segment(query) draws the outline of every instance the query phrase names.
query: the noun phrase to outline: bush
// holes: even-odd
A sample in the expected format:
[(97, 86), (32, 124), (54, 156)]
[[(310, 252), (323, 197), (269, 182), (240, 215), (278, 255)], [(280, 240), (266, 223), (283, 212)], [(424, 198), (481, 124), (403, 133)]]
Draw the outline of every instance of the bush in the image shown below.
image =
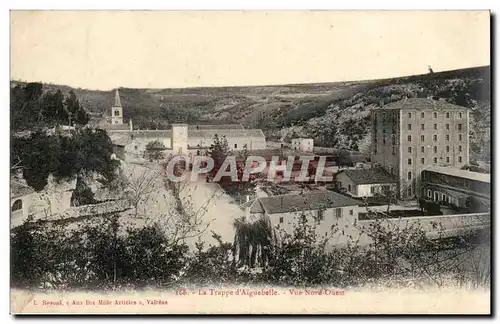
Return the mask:
[(63, 225), (37, 224), (27, 223), (15, 229), (11, 234), (11, 274), (12, 286), (21, 288), (90, 289), (108, 289), (127, 286), (142, 287), (151, 285), (160, 286), (172, 285), (176, 281), (185, 262), (186, 245), (171, 244), (163, 231), (156, 225), (147, 226), (139, 229), (124, 229), (120, 226), (116, 215), (110, 215), (101, 220), (79, 224), (76, 229), (70, 230)]

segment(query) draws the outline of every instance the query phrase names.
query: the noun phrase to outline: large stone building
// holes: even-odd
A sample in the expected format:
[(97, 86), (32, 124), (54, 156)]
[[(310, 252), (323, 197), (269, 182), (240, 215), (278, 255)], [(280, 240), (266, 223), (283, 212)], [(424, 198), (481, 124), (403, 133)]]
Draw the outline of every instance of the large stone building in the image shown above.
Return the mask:
[(413, 197), (419, 193), (421, 171), (431, 166), (446, 166), (459, 168), (469, 163), (469, 109), (448, 103), (442, 99), (433, 97), (434, 98), (410, 98), (389, 104), (372, 111), (372, 162), (383, 167), (390, 173), (397, 176), (402, 197)]
[(161, 142), (169, 154), (175, 155), (179, 154), (184, 155), (199, 155), (213, 143), (215, 135), (220, 137), (225, 136), (230, 149), (235, 151), (242, 150), (246, 147), (249, 150), (266, 149), (266, 139), (261, 129), (245, 129), (241, 124), (221, 125), (202, 125), (172, 124), (170, 129), (160, 130), (143, 130), (133, 129), (132, 120), (129, 120), (128, 125), (123, 123), (123, 109), (118, 90), (116, 90), (114, 104), (111, 108), (111, 124), (105, 125), (108, 133), (116, 149), (115, 152), (118, 157), (132, 156), (138, 158), (142, 157), (148, 143), (155, 141)]
[(432, 166), (422, 172), (422, 189), (421, 196), (426, 198), (443, 204), (450, 205), (460, 208), (467, 208), (473, 197), (479, 202), (481, 211), (486, 211), (490, 208), (491, 199), (490, 190), (491, 192), (490, 178), (490, 174), (486, 174), (464, 170), (436, 166)]

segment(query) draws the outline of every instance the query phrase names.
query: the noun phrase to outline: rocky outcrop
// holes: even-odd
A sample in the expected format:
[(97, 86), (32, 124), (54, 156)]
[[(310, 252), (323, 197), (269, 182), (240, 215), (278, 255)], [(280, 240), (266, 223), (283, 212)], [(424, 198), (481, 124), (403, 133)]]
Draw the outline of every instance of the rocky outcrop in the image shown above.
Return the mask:
[(49, 175), (47, 184), (44, 189), (34, 194), (29, 214), (36, 219), (43, 218), (53, 214), (59, 214), (71, 208), (71, 197), (76, 186), (76, 177), (73, 179), (61, 181), (56, 181), (52, 175)]

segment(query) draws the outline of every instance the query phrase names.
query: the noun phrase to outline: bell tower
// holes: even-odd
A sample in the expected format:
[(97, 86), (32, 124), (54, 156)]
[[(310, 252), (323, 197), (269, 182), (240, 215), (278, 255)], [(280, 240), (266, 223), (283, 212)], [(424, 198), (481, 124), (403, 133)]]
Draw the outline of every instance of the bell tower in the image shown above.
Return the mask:
[(123, 124), (123, 109), (122, 107), (118, 89), (117, 88), (115, 95), (114, 104), (111, 109), (111, 123), (114, 125), (119, 124)]

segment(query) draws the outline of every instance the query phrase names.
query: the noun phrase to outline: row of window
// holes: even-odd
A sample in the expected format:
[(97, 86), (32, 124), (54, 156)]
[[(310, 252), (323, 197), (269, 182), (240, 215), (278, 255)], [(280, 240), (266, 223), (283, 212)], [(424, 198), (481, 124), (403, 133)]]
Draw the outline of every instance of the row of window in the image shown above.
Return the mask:
[[(433, 112), (433, 118), (438, 118), (438, 112)], [(462, 119), (461, 118), (463, 117), (463, 113), (461, 112), (458, 113), (458, 118)], [(450, 112), (446, 112), (445, 114), (446, 118), (450, 118)], [(423, 112), (421, 112), (420, 115), (421, 118), (425, 118), (425, 113)], [(410, 118), (412, 117), (412, 113), (410, 112), (408, 112), (408, 118)]]
[[(436, 153), (438, 152), (438, 148), (439, 147), (435, 146), (433, 148), (434, 153)], [(421, 146), (421, 153), (425, 153), (425, 146)], [(446, 146), (445, 149), (448, 154), (450, 151), (450, 146)], [(462, 152), (463, 149), (461, 144), (458, 147), (458, 151), (461, 152)], [(408, 153), (412, 153), (412, 147), (408, 147)]]
[[(437, 134), (434, 134), (433, 137), (433, 141), (438, 141), (438, 137)], [(463, 140), (463, 138), (462, 134), (458, 134), (458, 140), (461, 141)], [(449, 141), (450, 139), (450, 135), (446, 134), (448, 135), (445, 135), (446, 141)], [(412, 140), (412, 136), (410, 135), (408, 135), (407, 138), (410, 143)], [(425, 141), (425, 135), (421, 135), (420, 138), (421, 141)]]
[[(433, 163), (438, 163), (438, 161), (437, 157), (433, 157)], [(420, 160), (421, 164), (425, 164), (425, 158), (420, 158)], [(412, 159), (410, 158), (408, 158), (408, 165), (412, 165)], [(460, 156), (458, 156), (458, 162), (461, 163), (462, 163), (462, 157)], [(446, 163), (450, 163), (450, 157), (446, 157)]]
[[(462, 131), (462, 125), (460, 122), (457, 126), (458, 131)], [(425, 124), (420, 124), (420, 128), (421, 130), (425, 130)], [(446, 130), (450, 130), (450, 124), (445, 124), (445, 128)], [(408, 130), (412, 130), (412, 124), (408, 124)], [(438, 128), (438, 124), (434, 124), (434, 130), (437, 130)]]

